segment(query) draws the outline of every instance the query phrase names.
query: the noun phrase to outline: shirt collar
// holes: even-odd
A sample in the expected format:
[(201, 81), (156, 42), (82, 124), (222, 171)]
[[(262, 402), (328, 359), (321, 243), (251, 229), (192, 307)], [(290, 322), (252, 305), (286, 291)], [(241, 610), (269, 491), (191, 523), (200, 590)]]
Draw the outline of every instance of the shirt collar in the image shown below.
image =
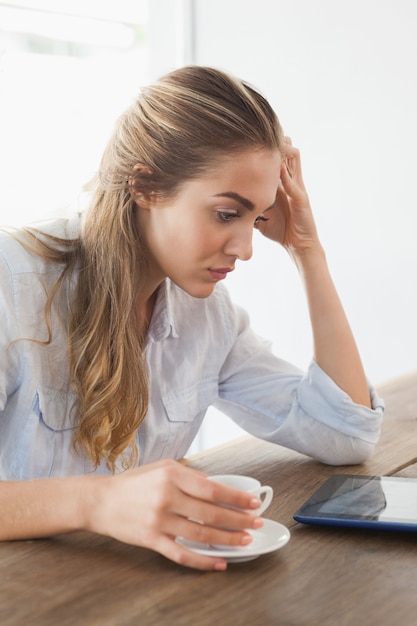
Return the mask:
[(169, 279), (165, 279), (161, 284), (159, 288), (155, 305), (149, 329), (148, 336), (151, 341), (156, 342), (163, 340), (170, 336), (176, 338), (179, 336), (175, 324), (173, 301), (173, 293), (174, 286)]

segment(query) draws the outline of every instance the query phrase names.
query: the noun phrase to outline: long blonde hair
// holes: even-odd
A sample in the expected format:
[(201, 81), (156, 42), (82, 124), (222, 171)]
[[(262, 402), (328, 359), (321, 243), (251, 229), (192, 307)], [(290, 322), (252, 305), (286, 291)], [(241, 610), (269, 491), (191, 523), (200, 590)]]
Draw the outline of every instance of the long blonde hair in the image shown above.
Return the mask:
[[(47, 245), (43, 239), (41, 254), (64, 264), (60, 285), (76, 277), (76, 289), (68, 316), (68, 346), (73, 386), (78, 393), (80, 422), (73, 443), (88, 453), (96, 466), (103, 458), (111, 470), (121, 456), (125, 467), (137, 462), (136, 433), (147, 412), (149, 401), (148, 372), (143, 350), (145, 338), (140, 330), (137, 310), (143, 282), (147, 274), (147, 252), (137, 225), (133, 195), (153, 193), (165, 198), (174, 196), (181, 184), (200, 175), (223, 156), (251, 148), (282, 149), (282, 131), (276, 115), (263, 96), (247, 84), (213, 68), (189, 66), (170, 73), (142, 91), (137, 99), (119, 119), (104, 152), (98, 173), (88, 187), (92, 194), (79, 239), (66, 243), (53, 239)], [(147, 168), (133, 168), (141, 163)]]

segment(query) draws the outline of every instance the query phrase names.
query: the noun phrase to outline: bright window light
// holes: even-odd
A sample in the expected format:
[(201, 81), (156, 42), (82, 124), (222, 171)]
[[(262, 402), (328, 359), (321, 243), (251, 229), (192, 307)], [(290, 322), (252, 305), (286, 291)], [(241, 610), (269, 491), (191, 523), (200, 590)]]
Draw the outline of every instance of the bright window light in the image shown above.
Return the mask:
[(0, 189), (0, 224), (21, 224), (49, 217), (70, 214), (80, 197), (80, 191), (96, 170), (104, 147), (116, 117), (129, 105), (143, 83), (147, 82), (148, 52), (148, 0), (120, 0), (113, 2), (82, 0), (9, 0), (0, 4), (0, 166), (2, 174)]
[(131, 28), (119, 23), (83, 17), (75, 17), (62, 14), (44, 13), (38, 11), (17, 9), (6, 7), (0, 7), (0, 22), (2, 30), (14, 33), (30, 33), (47, 38), (120, 48), (129, 48), (134, 40), (134, 33)]

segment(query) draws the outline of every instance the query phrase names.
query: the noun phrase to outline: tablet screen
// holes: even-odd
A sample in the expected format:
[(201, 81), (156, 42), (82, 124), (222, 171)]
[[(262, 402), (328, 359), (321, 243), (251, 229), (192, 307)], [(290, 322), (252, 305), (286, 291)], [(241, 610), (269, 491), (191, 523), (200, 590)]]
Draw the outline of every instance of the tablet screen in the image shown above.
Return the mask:
[(306, 523), (312, 523), (367, 526), (368, 525), (377, 525), (381, 527), (401, 527), (405, 530), (417, 530), (417, 479), (381, 476), (361, 476), (344, 474), (335, 475), (328, 479), (294, 515), (294, 519)]

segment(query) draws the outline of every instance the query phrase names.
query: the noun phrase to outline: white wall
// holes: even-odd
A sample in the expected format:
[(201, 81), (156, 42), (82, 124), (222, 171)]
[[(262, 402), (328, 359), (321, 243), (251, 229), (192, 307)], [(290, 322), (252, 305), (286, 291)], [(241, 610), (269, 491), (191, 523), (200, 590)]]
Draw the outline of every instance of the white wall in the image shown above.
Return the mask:
[[(412, 0), (195, 0), (195, 63), (221, 67), (256, 85), (272, 103), (286, 132), (301, 150), (304, 175), (330, 266), (356, 336), (368, 376), (375, 384), (417, 368), (417, 297), (416, 280), (417, 258), (417, 192), (417, 3)], [(226, 281), (234, 299), (246, 307), (258, 332), (273, 339), (275, 351), (304, 368), (311, 356), (310, 330), (303, 295), (296, 272), (285, 254), (261, 238), (257, 232), (254, 257)], [(202, 445), (217, 444), (216, 425), (201, 433)]]
[[(196, 63), (213, 65), (230, 71), (258, 86), (275, 107), (286, 132), (302, 151), (304, 175), (330, 265), (359, 343), (368, 375), (376, 383), (417, 367), (417, 293), (415, 276), (417, 267), (417, 201), (416, 197), (417, 165), (417, 3), (412, 0), (292, 0), (196, 0)], [(246, 305), (258, 331), (273, 338), (277, 351), (301, 365), (307, 364), (311, 351), (310, 336), (302, 293), (294, 270), (286, 256), (265, 241), (257, 241), (254, 258), (227, 282), (235, 298)]]

